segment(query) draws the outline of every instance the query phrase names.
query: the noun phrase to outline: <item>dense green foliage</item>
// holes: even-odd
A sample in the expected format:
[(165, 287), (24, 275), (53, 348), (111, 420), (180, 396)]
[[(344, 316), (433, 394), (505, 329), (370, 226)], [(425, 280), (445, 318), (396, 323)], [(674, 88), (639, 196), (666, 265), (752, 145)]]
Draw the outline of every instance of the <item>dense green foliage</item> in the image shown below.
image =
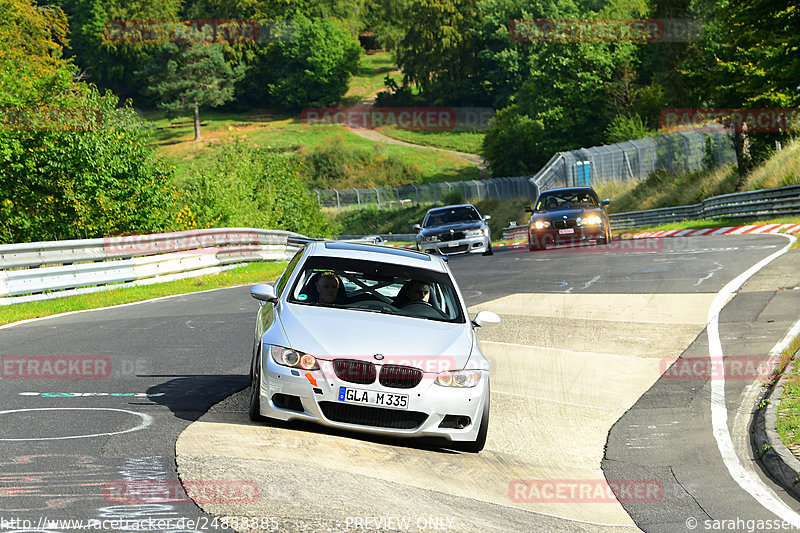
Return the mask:
[(302, 177), (303, 163), (297, 156), (278, 153), (264, 148), (253, 149), (241, 143), (232, 143), (225, 146), (219, 158), (211, 166), (191, 175), (184, 185), (186, 192), (184, 213), (188, 227), (257, 227), (289, 230), (312, 236), (321, 236), (331, 233), (331, 227), (319, 210), (317, 203), (306, 190)]
[(301, 15), (293, 19), (282, 31), (287, 33), (287, 38), (279, 40), (274, 44), (271, 69), (271, 80), (268, 85), (272, 103), (290, 109), (299, 109), (309, 106), (329, 106), (338, 102), (347, 91), (349, 79), (358, 69), (360, 49), (357, 41), (342, 28), (328, 19), (312, 20)]
[[(33, 109), (33, 113), (52, 113), (53, 119), (41, 124), (41, 129), (0, 131), (0, 242), (12, 242), (97, 237), (113, 234), (163, 231), (171, 228), (174, 194), (171, 184), (171, 169), (162, 161), (155, 158), (139, 118), (130, 107), (116, 108), (119, 99), (112, 95), (100, 96), (96, 90), (90, 90), (73, 101), (75, 108), (47, 108)], [(80, 119), (75, 121), (71, 109)]]
[(308, 150), (300, 150), (306, 162), (307, 183), (309, 187), (321, 189), (360, 187), (385, 187), (420, 182), (423, 173), (416, 166), (406, 164), (397, 157), (385, 154), (385, 147), (376, 144), (373, 150), (348, 147), (340, 137), (333, 137), (331, 141), (319, 147)]
[(3, 1), (4, 16), (0, 17), (0, 42), (4, 43), (0, 57), (0, 107), (5, 115), (0, 130), (0, 242), (13, 242), (102, 236), (114, 233), (158, 231), (171, 227), (174, 192), (171, 186), (171, 172), (165, 163), (156, 159), (140, 120), (130, 106), (119, 106), (119, 99), (111, 94), (102, 95), (93, 87), (72, 81), (73, 66), (59, 56), (64, 37), (63, 14), (57, 8), (37, 9), (23, 0)]

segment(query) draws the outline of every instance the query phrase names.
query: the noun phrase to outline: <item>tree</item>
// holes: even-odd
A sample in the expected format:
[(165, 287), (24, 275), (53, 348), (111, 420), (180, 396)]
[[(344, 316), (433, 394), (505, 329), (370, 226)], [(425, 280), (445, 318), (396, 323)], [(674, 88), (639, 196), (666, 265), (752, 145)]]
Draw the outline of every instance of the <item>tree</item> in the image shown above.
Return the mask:
[(62, 56), (64, 46), (68, 45), (67, 35), (68, 31), (67, 17), (59, 7), (36, 7), (32, 0), (0, 0), (0, 108), (51, 104), (69, 96), (73, 87), (72, 80), (75, 69), (69, 61), (65, 61)]
[(431, 103), (444, 103), (450, 101), (463, 101), (472, 91), (471, 75), (475, 70), (474, 47), (472, 41), (472, 31), (478, 20), (478, 0), (415, 0), (408, 11), (407, 30), (397, 47), (396, 53), (398, 67), (403, 70), (404, 84), (416, 84)]
[(168, 116), (173, 117), (191, 111), (194, 116), (195, 141), (201, 138), (200, 128), (199, 107), (217, 107), (233, 99), (235, 83), (244, 77), (244, 65), (238, 65), (232, 68), (225, 60), (222, 51), (222, 45), (214, 43), (194, 43), (186, 45), (178, 45), (170, 43), (163, 46), (160, 54), (139, 74), (148, 81), (150, 92), (159, 98), (159, 107), (167, 111)]
[(360, 47), (358, 41), (344, 29), (329, 19), (312, 20), (300, 15), (291, 20), (282, 31), (289, 36), (275, 42), (270, 55), (271, 80), (268, 84), (270, 99), (273, 103), (292, 109), (298, 109), (308, 106), (327, 106), (337, 103), (347, 91), (350, 77), (357, 71), (360, 57)]

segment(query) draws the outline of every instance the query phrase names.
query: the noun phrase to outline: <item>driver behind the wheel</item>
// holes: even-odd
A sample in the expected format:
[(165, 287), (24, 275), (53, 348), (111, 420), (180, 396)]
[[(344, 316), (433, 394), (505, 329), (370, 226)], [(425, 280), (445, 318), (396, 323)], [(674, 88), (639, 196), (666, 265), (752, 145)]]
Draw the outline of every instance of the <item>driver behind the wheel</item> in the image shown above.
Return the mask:
[(419, 281), (412, 281), (408, 291), (408, 297), (410, 302), (419, 301), (428, 302), (430, 297), (430, 289), (429, 285), (423, 282)]
[(324, 303), (329, 304), (336, 303), (339, 290), (340, 282), (338, 276), (331, 272), (326, 272), (320, 275), (316, 283), (316, 287), (319, 295), (319, 303)]

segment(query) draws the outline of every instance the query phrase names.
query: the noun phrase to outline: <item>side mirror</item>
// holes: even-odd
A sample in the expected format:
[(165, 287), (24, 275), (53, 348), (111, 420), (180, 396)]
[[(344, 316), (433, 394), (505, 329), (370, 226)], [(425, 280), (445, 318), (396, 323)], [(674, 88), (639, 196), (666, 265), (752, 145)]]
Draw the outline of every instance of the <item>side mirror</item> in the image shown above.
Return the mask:
[(485, 215), (484, 217), (483, 215), (483, 220), (486, 221), (491, 220), (492, 217), (489, 215)]
[(610, 204), (611, 202), (611, 200), (609, 199), (604, 199), (601, 201), (602, 205), (606, 206)]
[(251, 287), (250, 292), (252, 297), (258, 300), (265, 302), (270, 302), (276, 304), (278, 301), (275, 291), (272, 285), (268, 284), (258, 284)]
[(525, 208), (525, 212), (532, 213), (534, 211), (532, 207), (530, 206), (526, 206)]
[(489, 311), (484, 310), (477, 313), (475, 317), (472, 322), (474, 325), (480, 327), (484, 325), (495, 325), (501, 323), (501, 319), (496, 313)]
[(419, 232), (422, 228), (420, 224), (415, 224), (411, 227), (414, 229)]

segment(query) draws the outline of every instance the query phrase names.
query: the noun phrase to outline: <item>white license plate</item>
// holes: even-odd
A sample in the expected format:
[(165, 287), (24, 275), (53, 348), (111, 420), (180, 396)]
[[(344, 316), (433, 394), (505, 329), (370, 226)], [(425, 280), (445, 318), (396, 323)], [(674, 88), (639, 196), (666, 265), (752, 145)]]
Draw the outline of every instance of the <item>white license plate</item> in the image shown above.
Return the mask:
[(570, 228), (571, 229), (560, 229), (559, 232), (560, 235), (567, 234), (574, 234), (574, 229)]
[(340, 387), (338, 400), (341, 402), (377, 406), (398, 409), (408, 409), (408, 395), (349, 388), (350, 387)]

